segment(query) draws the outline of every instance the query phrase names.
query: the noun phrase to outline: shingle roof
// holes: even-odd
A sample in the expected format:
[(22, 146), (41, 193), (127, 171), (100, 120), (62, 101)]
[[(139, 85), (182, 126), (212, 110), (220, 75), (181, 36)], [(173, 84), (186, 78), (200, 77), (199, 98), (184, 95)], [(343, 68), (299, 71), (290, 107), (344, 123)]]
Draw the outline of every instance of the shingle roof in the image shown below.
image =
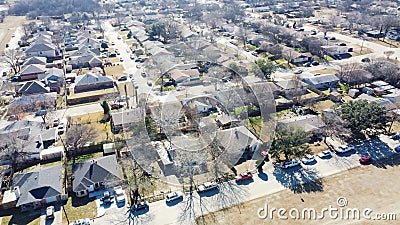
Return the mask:
[(121, 176), (118, 168), (116, 159), (114, 154), (109, 156), (99, 158), (73, 164), (72, 168), (73, 174), (73, 191), (76, 192), (86, 190), (90, 185), (94, 185), (96, 183), (111, 181), (111, 179), (120, 179)]
[(62, 194), (62, 165), (55, 166), (44, 168), (26, 173), (15, 174), (13, 181), (13, 188), (18, 186), (21, 194), (18, 200), (16, 205), (17, 207), (22, 205), (27, 204), (47, 198), (56, 196)]
[(44, 65), (36, 64), (30, 64), (32, 65), (28, 65), (22, 68), (21, 72), (20, 70), (20, 75), (25, 75), (32, 74), (43, 73), (45, 72), (45, 68)]
[(108, 77), (109, 76), (104, 76), (96, 74), (88, 74), (90, 73), (86, 74), (80, 75), (76, 77), (75, 86), (87, 85), (91, 84), (108, 82), (113, 81), (112, 78)]
[(339, 79), (336, 75), (332, 74), (323, 74), (321, 75), (315, 76), (306, 78), (305, 81), (306, 82), (312, 85), (325, 84), (323, 83), (338, 82), (339, 80)]
[(52, 45), (44, 43), (39, 43), (35, 44), (30, 47), (25, 51), (26, 53), (35, 52), (45, 51), (54, 50), (56, 49), (56, 47)]
[(45, 65), (46, 63), (46, 57), (39, 57), (33, 56), (35, 57), (28, 58), (23, 64), (23, 66), (26, 66), (32, 64), (38, 64)]
[(144, 114), (142, 109), (140, 108), (133, 108), (135, 109), (126, 110), (119, 112), (112, 113), (111, 115), (113, 122), (114, 125), (121, 125), (128, 124), (141, 121), (142, 120), (144, 120)]
[(302, 116), (298, 116), (290, 118), (285, 119), (278, 121), (278, 127), (281, 127), (286, 129), (290, 127), (297, 128), (301, 128), (305, 130), (303, 131), (310, 132), (320, 129), (319, 128), (325, 127), (325, 124), (321, 118), (322, 117), (320, 117), (316, 115), (306, 115)]
[(45, 87), (43, 83), (36, 81), (28, 81), (30, 82), (26, 82), (18, 91), (20, 94), (25, 95), (31, 95), (35, 94), (48, 93), (49, 91), (49, 89)]

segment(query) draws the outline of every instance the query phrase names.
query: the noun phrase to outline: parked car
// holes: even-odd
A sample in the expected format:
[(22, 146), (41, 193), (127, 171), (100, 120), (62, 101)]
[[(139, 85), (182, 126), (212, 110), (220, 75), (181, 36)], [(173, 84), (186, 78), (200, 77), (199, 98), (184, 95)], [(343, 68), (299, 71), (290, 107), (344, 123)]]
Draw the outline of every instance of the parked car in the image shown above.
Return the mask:
[(235, 177), (236, 182), (238, 182), (248, 180), (253, 178), (253, 176), (251, 172), (246, 172), (248, 173), (243, 173), (238, 175), (238, 176)]
[(125, 192), (122, 188), (121, 186), (117, 186), (115, 187), (114, 188), (115, 196), (116, 196), (115, 198), (117, 203), (121, 203), (125, 202)]
[(177, 192), (173, 192), (167, 195), (166, 197), (166, 201), (167, 203), (170, 202), (180, 199), (184, 200), (183, 199), (183, 193), (179, 191), (175, 191)]
[(21, 81), (21, 77), (19, 76), (12, 76), (10, 79), (11, 82), (17, 82)]
[(129, 74), (129, 78), (133, 79), (134, 75), (135, 74)]
[(135, 62), (141, 62), (141, 58), (139, 57), (135, 59)]
[(311, 62), (308, 62), (302, 65), (305, 67), (310, 67), (311, 66)]
[(109, 205), (113, 202), (113, 197), (111, 196), (109, 191), (105, 191), (103, 194), (103, 196), (100, 200), (104, 203), (102, 204)]
[(219, 188), (218, 187), (217, 183), (213, 182), (205, 182), (205, 183), (199, 186), (197, 190), (199, 192), (204, 192), (209, 191), (215, 189)]
[(298, 69), (294, 71), (294, 74), (301, 74), (303, 71), (304, 70)]
[(46, 219), (54, 219), (54, 206), (48, 206), (46, 209)]
[(60, 135), (64, 133), (65, 129), (64, 123), (60, 123), (57, 128), (57, 133)]
[(323, 151), (319, 153), (318, 152), (318, 157), (322, 158), (326, 158), (331, 157), (331, 152), (328, 150), (324, 150), (326, 151)]
[(314, 66), (318, 66), (319, 64), (319, 62), (317, 61), (313, 61), (311, 64)]
[(143, 202), (141, 202), (133, 206), (132, 209), (134, 211), (138, 211), (146, 209), (149, 209), (149, 205), (147, 201)]
[(123, 61), (125, 60), (121, 57), (119, 58), (122, 63)]
[(144, 72), (142, 72), (141, 75), (144, 79), (146, 77), (146, 73)]
[(315, 156), (311, 155), (313, 156), (307, 156), (301, 159), (301, 161), (303, 164), (307, 164), (311, 163), (315, 161)]
[(334, 37), (330, 37), (329, 40), (336, 40), (336, 38)]
[(335, 150), (336, 153), (345, 153), (351, 151), (355, 149), (354, 146), (350, 145), (340, 145), (342, 146), (338, 146)]
[(397, 146), (394, 148), (395, 152), (400, 152), (400, 146)]
[(127, 81), (127, 76), (122, 76), (118, 78), (118, 81)]
[(36, 116), (43, 116), (47, 114), (47, 110), (40, 110), (36, 112), (35, 115)]
[(147, 81), (147, 85), (150, 86), (152, 86), (153, 85), (151, 81)]
[(340, 46), (347, 46), (347, 44), (342, 42), (342, 43), (337, 44)]
[(53, 127), (58, 127), (58, 126), (60, 122), (61, 121), (57, 118), (58, 119), (54, 119), (53, 122)]
[(286, 161), (281, 164), (281, 167), (285, 169), (293, 167), (300, 165), (300, 160), (295, 159), (291, 159), (293, 160)]
[(372, 158), (370, 156), (366, 156), (364, 155), (359, 158), (359, 162), (362, 164), (366, 164), (372, 162)]

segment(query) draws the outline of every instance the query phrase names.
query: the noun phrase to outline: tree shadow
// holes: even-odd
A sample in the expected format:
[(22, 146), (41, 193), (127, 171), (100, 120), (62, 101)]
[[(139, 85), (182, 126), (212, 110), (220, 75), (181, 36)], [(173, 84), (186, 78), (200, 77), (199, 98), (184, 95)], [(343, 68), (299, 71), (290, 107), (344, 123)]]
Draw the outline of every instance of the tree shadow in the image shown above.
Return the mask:
[(201, 198), (204, 197), (209, 197), (217, 194), (221, 192), (220, 191), (219, 188), (216, 188), (208, 191), (198, 192), (198, 194)]
[(264, 181), (268, 181), (268, 175), (266, 173), (265, 174), (263, 170), (258, 170), (258, 174), (257, 174), (260, 179)]
[(273, 174), (278, 182), (286, 188), (290, 189), (295, 193), (304, 193), (319, 192), (323, 191), (324, 186), (321, 178), (318, 171), (314, 168), (293, 167), (293, 168), (284, 169), (276, 167)]
[(372, 164), (379, 168), (383, 168), (385, 169), (389, 166), (393, 167), (394, 166), (400, 165), (399, 156), (393, 149), (384, 142), (378, 138), (374, 138), (376, 139), (370, 139), (363, 142), (356, 146), (357, 153), (361, 156), (362, 155), (366, 155), (371, 157), (373, 162)]

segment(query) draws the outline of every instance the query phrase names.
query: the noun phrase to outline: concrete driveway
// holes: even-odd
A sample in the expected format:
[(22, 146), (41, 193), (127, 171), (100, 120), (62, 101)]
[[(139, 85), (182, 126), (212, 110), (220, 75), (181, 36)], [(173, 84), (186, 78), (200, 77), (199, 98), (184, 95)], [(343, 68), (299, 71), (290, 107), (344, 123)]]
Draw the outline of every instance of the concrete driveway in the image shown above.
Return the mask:
[(62, 206), (58, 204), (56, 205), (55, 206), (54, 219), (46, 219), (46, 208), (42, 209), (42, 212), (40, 218), (40, 225), (62, 225), (62, 215), (63, 211), (62, 210)]

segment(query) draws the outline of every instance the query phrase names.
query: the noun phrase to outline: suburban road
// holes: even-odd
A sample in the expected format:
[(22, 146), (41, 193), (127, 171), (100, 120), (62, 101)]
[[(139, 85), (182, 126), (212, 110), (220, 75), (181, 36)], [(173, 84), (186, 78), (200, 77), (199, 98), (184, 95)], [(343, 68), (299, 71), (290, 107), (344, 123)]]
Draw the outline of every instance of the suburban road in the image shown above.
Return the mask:
[[(304, 165), (289, 169), (275, 169), (270, 162), (266, 163), (263, 170), (255, 173), (252, 181), (237, 184), (233, 181), (225, 182), (219, 184), (219, 191), (212, 191), (206, 194), (200, 196), (195, 191), (190, 197), (190, 193), (186, 193), (183, 201), (172, 204), (167, 204), (164, 200), (151, 203), (149, 211), (145, 211), (130, 215), (135, 224), (152, 224), (163, 225), (182, 224), (186, 225), (191, 224), (195, 224), (194, 219), (198, 216), (257, 198), (280, 191), (286, 188), (291, 188), (304, 182), (324, 177), (356, 167), (360, 165), (358, 161), (360, 155), (369, 155), (375, 160), (395, 154), (393, 148), (399, 143), (385, 136), (381, 136), (380, 139), (369, 140), (356, 145), (356, 150), (352, 152), (340, 155), (332, 154), (332, 158), (324, 159), (317, 158), (317, 162), (313, 165)], [(128, 224), (128, 209), (126, 208), (114, 209), (107, 212), (103, 217), (95, 219), (93, 224)], [(312, 187), (317, 190), (323, 190), (323, 185), (316, 184)], [(253, 213), (256, 216), (257, 211)]]

